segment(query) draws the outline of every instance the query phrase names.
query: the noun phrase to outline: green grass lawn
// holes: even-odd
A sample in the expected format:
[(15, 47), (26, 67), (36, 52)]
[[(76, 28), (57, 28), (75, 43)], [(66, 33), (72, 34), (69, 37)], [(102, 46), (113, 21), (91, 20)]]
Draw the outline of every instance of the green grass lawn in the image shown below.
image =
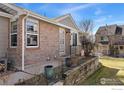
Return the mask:
[(124, 83), (124, 58), (117, 58), (107, 57), (104, 57), (100, 58), (100, 61), (103, 66), (102, 67), (102, 68), (97, 71), (83, 82), (82, 84), (87, 85), (99, 85), (100, 83), (100, 79), (103, 78), (111, 79), (115, 79), (122, 83), (123, 85)]

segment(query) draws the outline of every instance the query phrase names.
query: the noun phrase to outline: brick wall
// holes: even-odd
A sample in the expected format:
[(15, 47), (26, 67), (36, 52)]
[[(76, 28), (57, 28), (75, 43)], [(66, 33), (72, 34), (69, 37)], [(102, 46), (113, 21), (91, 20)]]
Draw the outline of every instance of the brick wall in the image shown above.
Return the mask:
[(41, 61), (45, 61), (49, 56), (52, 60), (54, 57), (54, 56), (58, 56), (58, 49), (59, 39), (58, 35), (59, 33), (58, 29), (60, 29), (56, 26), (42, 21), (39, 22), (40, 27), (39, 36), (40, 41), (39, 42), (39, 47), (37, 48), (27, 48), (25, 52), (25, 61), (30, 63), (29, 61), (37, 62)]
[[(52, 60), (54, 60), (56, 55), (57, 58), (59, 58), (59, 26), (54, 25), (40, 20), (39, 23), (39, 47), (37, 48), (26, 48), (25, 46), (25, 64), (27, 64), (39, 62), (46, 61), (46, 60), (48, 57)], [(16, 66), (21, 66), (22, 52), (22, 20), (25, 15), (21, 16), (20, 16), (18, 20), (18, 26), (17, 39), (18, 43), (17, 44), (17, 48), (10, 48), (9, 46), (8, 51), (8, 55), (9, 59), (13, 61), (13, 63), (14, 61)], [(66, 35), (66, 54), (69, 55), (70, 51), (70, 33), (65, 33)], [(64, 30), (68, 32), (68, 29), (66, 29)], [(9, 40), (10, 42), (10, 38), (9, 36)], [(26, 38), (25, 39), (26, 41)]]
[[(21, 62), (22, 52), (22, 20), (25, 15), (21, 15), (23, 16), (19, 16), (17, 24), (17, 47), (15, 48), (11, 48), (10, 46), (10, 42), (9, 43), (8, 46), (9, 44), (8, 49), (8, 57), (10, 61), (15, 62), (13, 63), (17, 66), (21, 66)], [(9, 41), (10, 41), (10, 32), (12, 30), (9, 30), (9, 38), (8, 36)]]
[[(49, 57), (51, 61), (57, 60), (55, 58), (56, 55), (57, 59), (59, 58), (59, 26), (54, 25), (43, 21), (39, 21), (40, 28), (39, 29), (39, 40), (40, 38), (39, 47), (37, 48), (26, 48), (25, 53), (25, 64), (35, 63), (40, 62), (45, 62), (47, 59)], [(66, 53), (67, 55), (71, 52), (69, 52), (70, 48), (69, 50), (70, 46), (69, 47), (70, 43), (70, 33), (65, 33), (66, 35), (65, 34), (66, 38)], [(68, 31), (68, 29), (65, 29), (65, 31)]]

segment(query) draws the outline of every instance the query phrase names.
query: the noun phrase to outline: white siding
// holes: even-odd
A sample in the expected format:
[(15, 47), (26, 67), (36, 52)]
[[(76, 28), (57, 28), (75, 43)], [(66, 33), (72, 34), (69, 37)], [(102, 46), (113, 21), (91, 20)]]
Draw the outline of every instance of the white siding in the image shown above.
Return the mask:
[[(57, 21), (58, 22), (67, 26), (71, 27), (72, 29), (71, 30), (71, 34), (74, 33), (77, 33), (77, 45), (81, 45), (79, 38), (79, 32), (78, 34), (79, 30), (78, 32), (79, 28), (78, 30), (77, 28), (72, 20), (74, 19), (71, 19), (71, 16), (68, 16), (68, 17), (56, 19)], [(70, 45), (74, 44), (73, 43), (73, 36), (71, 35), (71, 38)], [(73, 29), (74, 29), (74, 30), (73, 31)]]
[(9, 22), (8, 18), (5, 18), (0, 16), (0, 58), (5, 56), (6, 52), (7, 54), (8, 40), (8, 31), (9, 23), (7, 22)]
[(65, 54), (65, 30), (61, 28), (59, 30), (59, 52), (60, 56), (66, 55)]

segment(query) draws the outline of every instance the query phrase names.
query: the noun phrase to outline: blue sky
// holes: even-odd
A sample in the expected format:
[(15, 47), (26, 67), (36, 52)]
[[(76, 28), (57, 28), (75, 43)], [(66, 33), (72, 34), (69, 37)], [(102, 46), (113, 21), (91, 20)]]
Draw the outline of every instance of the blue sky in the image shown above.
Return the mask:
[(59, 4), (55, 3), (50, 3), (52, 4), (46, 3), (47, 4), (39, 3), (29, 3), (31, 4), (25, 3), (17, 3), (16, 5), (27, 9), (37, 13), (43, 15), (47, 16), (49, 18), (53, 18), (63, 15), (67, 13), (71, 13), (71, 14), (76, 22), (78, 24), (79, 24), (81, 20), (87, 19), (91, 19), (94, 20), (95, 26), (94, 31), (95, 33), (99, 26), (100, 26), (108, 24), (124, 24), (124, 4), (118, 4), (120, 3), (112, 4), (106, 4), (108, 3), (103, 4), (102, 2), (102, 4), (96, 3), (98, 4), (92, 3), (87, 3), (89, 4), (81, 3), (83, 4), (79, 3), (79, 4), (77, 3), (73, 4), (69, 3), (71, 4), (57, 3)]

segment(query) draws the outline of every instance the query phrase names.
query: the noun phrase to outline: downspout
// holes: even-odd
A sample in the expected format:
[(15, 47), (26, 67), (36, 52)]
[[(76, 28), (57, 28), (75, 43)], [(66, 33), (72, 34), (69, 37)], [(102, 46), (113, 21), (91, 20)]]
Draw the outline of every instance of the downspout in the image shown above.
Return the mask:
[(24, 64), (25, 59), (24, 61), (25, 53), (25, 20), (28, 16), (29, 13), (28, 12), (24, 18), (23, 16), (22, 23), (22, 69), (24, 72), (25, 67), (24, 69), (25, 62)]

